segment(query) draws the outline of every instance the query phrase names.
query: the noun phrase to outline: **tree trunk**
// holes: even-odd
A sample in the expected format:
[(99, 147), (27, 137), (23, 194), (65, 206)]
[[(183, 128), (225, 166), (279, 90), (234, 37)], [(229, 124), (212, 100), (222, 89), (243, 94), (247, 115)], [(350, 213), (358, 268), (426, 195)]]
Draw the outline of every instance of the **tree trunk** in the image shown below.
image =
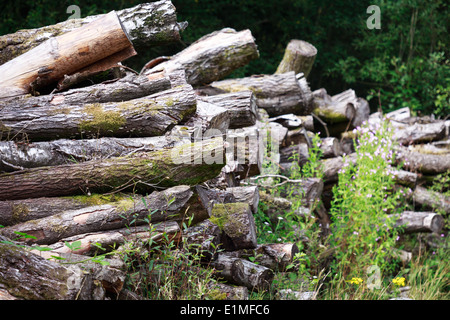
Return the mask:
[(181, 69), (185, 70), (187, 82), (194, 86), (200, 86), (224, 78), (234, 70), (243, 66), (260, 56), (250, 30), (245, 30), (238, 32), (230, 28), (225, 28), (204, 36), (193, 43), (187, 48), (162, 62), (161, 61), (165, 59), (159, 58), (151, 61), (140, 71), (146, 75), (164, 70), (169, 73), (174, 70)]
[(249, 206), (247, 203), (223, 203), (225, 204), (215, 203), (212, 209), (210, 221), (219, 226), (223, 234), (222, 241), (225, 250), (230, 251), (240, 249), (255, 248), (257, 244), (256, 229), (254, 218)]
[(258, 117), (258, 110), (255, 97), (251, 91), (242, 91), (240, 92), (236, 92), (211, 96), (201, 96), (196, 100), (205, 101), (227, 109), (230, 117), (230, 129), (236, 129), (255, 125)]
[(160, 73), (149, 76), (138, 76), (134, 74), (130, 74), (123, 78), (115, 80), (80, 88), (72, 89), (66, 91), (53, 94), (38, 96), (23, 96), (7, 99), (0, 102), (0, 110), (4, 108), (22, 110), (37, 106), (60, 106), (63, 108), (68, 105), (94, 103), (119, 102), (144, 97), (162, 91), (167, 90), (171, 88), (171, 81), (170, 76)]
[(11, 140), (21, 137), (27, 141), (52, 140), (56, 138), (78, 138), (83, 137), (112, 135), (116, 137), (143, 136), (153, 136), (162, 135), (175, 125), (188, 119), (196, 111), (196, 96), (190, 85), (186, 85), (164, 91), (142, 98), (121, 102), (97, 103), (73, 105), (54, 105), (50, 103), (21, 109), (4, 107), (0, 119), (0, 138)]
[(293, 71), (297, 74), (302, 72), (306, 78), (307, 78), (311, 70), (317, 54), (317, 49), (311, 44), (307, 42), (302, 40), (297, 40), (295, 39), (290, 41), (285, 50), (284, 56), (277, 69), (275, 73), (278, 74)]
[(0, 201), (0, 225), (9, 226), (27, 221), (39, 219), (58, 214), (65, 211), (72, 210), (77, 210), (86, 207), (120, 201), (126, 199), (130, 199), (131, 195), (121, 194), (115, 194), (111, 195), (102, 195), (82, 196), (64, 197), (42, 198), (35, 198), (19, 200)]
[(298, 115), (309, 115), (312, 110), (312, 95), (308, 85), (303, 77), (298, 78), (293, 71), (288, 73), (269, 75), (256, 75), (249, 77), (237, 79), (231, 79), (218, 81), (211, 83), (211, 87), (220, 89), (229, 92), (234, 92), (251, 90), (254, 93), (258, 107), (265, 109), (270, 117), (291, 113)]
[[(180, 41), (180, 36), (179, 31), (182, 31), (182, 27), (177, 23), (176, 10), (173, 4), (168, 0), (165, 0), (156, 2), (140, 4), (134, 7), (117, 11), (117, 15), (130, 39), (136, 47), (145, 47), (165, 44)], [(36, 29), (20, 30), (13, 34), (9, 34), (0, 36), (0, 41), (3, 45), (0, 46), (0, 65), (24, 53), (53, 37), (59, 36), (77, 29), (105, 15), (95, 15), (79, 19), (70, 19), (57, 24)]]
[[(252, 258), (252, 262), (256, 263), (260, 265), (271, 269), (275, 271), (285, 271), (287, 266), (294, 262), (294, 257), (299, 251), (297, 245), (293, 243), (276, 243), (272, 244), (262, 244), (258, 245), (255, 249), (243, 249), (227, 253), (236, 257), (243, 258), (247, 259)], [(292, 268), (292, 272), (297, 269)]]
[(82, 71), (95, 65), (102, 64), (103, 70), (107, 70), (121, 61), (136, 54), (132, 45), (116, 13), (114, 11), (99, 18), (84, 26), (52, 39), (11, 60), (0, 66), (0, 72), (2, 79), (0, 98), (26, 94), (42, 88), (60, 80), (65, 76)]
[[(109, 252), (128, 241), (134, 241), (139, 242), (139, 245), (145, 247), (149, 246), (162, 245), (166, 244), (172, 240), (177, 245), (181, 240), (182, 236), (180, 227), (176, 221), (166, 221), (149, 225), (137, 226), (131, 226), (124, 228), (112, 230), (87, 233), (77, 235), (61, 239), (57, 242), (47, 246), (52, 249), (52, 253), (56, 253), (60, 254), (67, 253), (71, 253), (92, 256)], [(70, 246), (76, 246), (73, 251)], [(79, 241), (79, 245), (74, 243)], [(70, 244), (67, 247), (66, 243)]]
[(93, 160), (106, 159), (117, 157), (122, 157), (134, 153), (155, 151), (181, 144), (182, 142), (178, 141), (176, 136), (167, 135), (165, 136), (135, 138), (126, 138), (104, 137), (97, 139), (90, 139), (74, 140), (62, 139), (58, 140), (37, 142), (30, 144), (16, 143), (12, 141), (0, 141), (0, 153), (2, 156), (0, 160), (0, 171), (10, 172), (25, 169), (41, 167), (55, 166)]
[(431, 209), (445, 212), (447, 215), (450, 214), (450, 197), (434, 191), (425, 188), (420, 186), (417, 186), (412, 194), (412, 198), (417, 208), (419, 205), (428, 208), (426, 209)]
[(247, 260), (234, 257), (229, 253), (219, 253), (218, 258), (214, 261), (212, 261), (210, 265), (218, 271), (218, 277), (222, 278), (231, 283), (247, 287), (250, 290), (261, 291), (268, 290), (274, 278), (274, 274), (272, 270), (268, 268), (251, 262)]
[(425, 153), (421, 153), (420, 149), (412, 150), (406, 147), (402, 146), (398, 146), (395, 150), (396, 158), (397, 163), (404, 163), (404, 167), (411, 171), (418, 171), (425, 174), (437, 174), (445, 172), (450, 170), (450, 153), (433, 154)]
[(406, 211), (401, 213), (396, 223), (396, 227), (403, 226), (403, 231), (406, 233), (429, 232), (437, 233), (441, 231), (444, 225), (444, 220), (442, 216), (433, 212), (418, 212)]
[[(154, 223), (166, 220), (181, 220), (185, 212), (181, 212), (188, 200), (192, 197), (193, 193), (188, 186), (178, 186), (159, 192), (155, 191), (148, 196), (135, 201), (131, 200), (123, 200), (116, 203), (88, 207), (76, 210), (68, 210), (56, 215), (51, 216), (18, 224), (0, 229), (0, 234), (12, 239), (17, 238), (21, 241), (28, 243), (47, 244), (52, 244), (65, 238), (87, 233), (123, 228), (126, 226), (140, 225), (150, 222)], [(23, 238), (15, 232), (21, 232), (36, 238)], [(171, 198), (176, 199), (172, 203), (168, 203)]]
[(92, 276), (88, 273), (83, 272), (79, 266), (73, 265), (66, 267), (56, 262), (45, 259), (23, 248), (10, 244), (0, 243), (1, 254), (0, 255), (0, 287), (11, 295), (18, 298), (29, 300), (90, 300), (94, 298), (93, 291), (95, 287)]

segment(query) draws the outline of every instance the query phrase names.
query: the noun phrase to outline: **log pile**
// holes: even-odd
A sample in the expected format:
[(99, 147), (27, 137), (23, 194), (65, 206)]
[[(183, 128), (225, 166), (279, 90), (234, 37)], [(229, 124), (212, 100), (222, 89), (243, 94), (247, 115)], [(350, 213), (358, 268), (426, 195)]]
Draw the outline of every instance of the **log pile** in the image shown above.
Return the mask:
[[(236, 31), (228, 27), (206, 35), (172, 57), (159, 57), (148, 62), (138, 75), (123, 68), (121, 62), (147, 45), (159, 45), (178, 40), (185, 25), (177, 22), (174, 8), (169, 0), (164, 0), (120, 11), (0, 37), (11, 40), (0, 51), (4, 80), (0, 88), (0, 232), (0, 299), (143, 299), (124, 288), (125, 264), (116, 258), (107, 258), (97, 263), (89, 257), (114, 250), (131, 239), (159, 245), (167, 242), (195, 244), (201, 248), (203, 265), (214, 269), (216, 277), (227, 282), (210, 285), (230, 299), (248, 299), (248, 292), (268, 290), (277, 271), (285, 271), (299, 250), (294, 243), (258, 243), (254, 217), (261, 201), (273, 204), (266, 212), (271, 220), (293, 205), (286, 198), (272, 198), (262, 190), (275, 185), (260, 183), (259, 178), (282, 178), (292, 186), (304, 205), (297, 213), (302, 216), (315, 214), (325, 227), (331, 223), (327, 213), (330, 190), (336, 182), (344, 153), (352, 157), (354, 137), (348, 134), (365, 121), (379, 121), (378, 113), (370, 115), (369, 104), (350, 89), (330, 97), (324, 88), (312, 92), (306, 80), (317, 53), (312, 45), (299, 40), (290, 43), (277, 71), (271, 75), (255, 75), (238, 79), (224, 79), (233, 71), (260, 56), (250, 30)], [(388, 114), (396, 129), (398, 159), (406, 163), (397, 176), (398, 183), (414, 189), (412, 201), (427, 208), (427, 212), (404, 212), (398, 223), (407, 225), (406, 232), (439, 232), (443, 226), (442, 217), (432, 211), (437, 208), (449, 213), (449, 199), (425, 188), (432, 175), (449, 171), (449, 122), (406, 116), (404, 112)], [(324, 179), (288, 180), (285, 175), (295, 154), (300, 167), (307, 162), (312, 136), (318, 131), (322, 132)], [(99, 72), (120, 68), (114, 78), (87, 86), (75, 85)], [(95, 45), (90, 47), (76, 41), (76, 36), (99, 23), (105, 28), (93, 35)], [(281, 168), (280, 174), (266, 174), (263, 166), (269, 145)], [(54, 52), (56, 42), (59, 49), (70, 45), (76, 52)], [(69, 62), (55, 58), (64, 54), (76, 57)], [(39, 95), (39, 91), (50, 89), (50, 94)], [(116, 51), (102, 52), (103, 46)], [(111, 45), (113, 40), (125, 45)], [(106, 18), (111, 24), (100, 23)]]

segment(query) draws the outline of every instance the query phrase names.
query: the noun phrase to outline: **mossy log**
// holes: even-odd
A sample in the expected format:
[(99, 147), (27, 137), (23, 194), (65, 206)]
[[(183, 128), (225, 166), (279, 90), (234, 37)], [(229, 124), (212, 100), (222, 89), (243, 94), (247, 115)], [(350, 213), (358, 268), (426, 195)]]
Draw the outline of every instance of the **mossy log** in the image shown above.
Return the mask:
[(431, 175), (442, 173), (450, 170), (450, 152), (444, 152), (435, 154), (424, 151), (419, 148), (418, 149), (410, 148), (403, 146), (397, 146), (395, 149), (396, 160), (399, 164), (402, 163), (404, 168), (410, 171), (416, 171), (420, 172), (424, 174), (433, 174)]
[(250, 30), (237, 31), (231, 28), (226, 28), (216, 31), (202, 37), (180, 52), (171, 57), (166, 59), (160, 58), (155, 59), (146, 64), (141, 72), (146, 75), (164, 70), (169, 73), (175, 70), (181, 69), (185, 71), (187, 82), (194, 86), (200, 86), (224, 78), (236, 69), (241, 67), (247, 64), (251, 61), (259, 57), (259, 53), (253, 37)]
[[(126, 242), (134, 242), (138, 244), (142, 247), (149, 247), (167, 244), (172, 241), (176, 245), (181, 242), (182, 235), (180, 225), (175, 221), (163, 221), (165, 222), (154, 223), (150, 225), (128, 226), (124, 228), (97, 232), (86, 233), (64, 238), (55, 243), (51, 244), (47, 248), (51, 249), (52, 254), (72, 253), (90, 256), (107, 253), (125, 243)], [(67, 247), (66, 243), (70, 244)]]
[[(193, 193), (189, 186), (177, 186), (159, 192), (155, 191), (149, 195), (141, 199), (136, 200), (130, 199), (126, 199), (115, 203), (88, 207), (75, 210), (68, 210), (55, 215), (10, 226), (0, 229), (0, 234), (12, 239), (20, 238), (16, 240), (26, 243), (51, 244), (72, 236), (94, 232), (124, 228), (128, 226), (148, 224), (148, 221), (154, 223), (166, 220), (181, 220), (184, 216), (185, 212), (182, 210), (193, 195)], [(34, 237), (26, 238), (17, 235), (16, 232), (21, 232)], [(175, 200), (170, 203), (171, 199)]]
[(175, 125), (187, 120), (196, 110), (196, 96), (190, 84), (163, 91), (141, 98), (121, 102), (95, 103), (71, 105), (55, 105), (50, 102), (26, 107), (21, 109), (8, 107), (3, 108), (0, 117), (0, 139), (5, 140), (22, 139), (26, 141), (46, 141), (61, 138), (97, 138), (101, 136), (127, 137), (132, 136), (161, 136)]
[(191, 226), (183, 230), (182, 236), (184, 240), (187, 244), (190, 249), (197, 254), (200, 254), (201, 260), (204, 263), (208, 263), (212, 260), (216, 259), (218, 254), (221, 249), (220, 236), (220, 228), (209, 220), (205, 220), (193, 226)]
[(257, 213), (260, 198), (259, 195), (259, 190), (257, 186), (243, 186), (241, 187), (232, 187), (226, 188), (226, 191), (230, 193), (234, 196), (235, 200), (235, 202), (241, 202), (249, 204), (251, 210), (253, 214)]
[(232, 129), (241, 128), (255, 125), (258, 118), (258, 110), (255, 97), (252, 91), (240, 91), (242, 92), (237, 92), (222, 94), (211, 96), (203, 96), (198, 97), (197, 101), (204, 101), (225, 108), (228, 112), (230, 119), (230, 124), (229, 128)]
[[(182, 28), (181, 24), (177, 23), (176, 9), (170, 0), (156, 1), (158, 2), (143, 3), (133, 7), (117, 11), (117, 14), (130, 39), (136, 47), (145, 47), (166, 44), (179, 41)], [(24, 53), (37, 46), (48, 39), (67, 33), (87, 24), (104, 15), (94, 15), (79, 19), (72, 19), (64, 21), (54, 25), (33, 29), (20, 30), (15, 33), (0, 36), (0, 65)]]
[(75, 140), (63, 139), (48, 141), (35, 142), (31, 144), (9, 141), (0, 141), (0, 171), (10, 172), (32, 168), (53, 166), (78, 163), (85, 161), (122, 157), (134, 153), (155, 151), (175, 146), (184, 143), (176, 135), (166, 135), (165, 136), (126, 138), (104, 137), (96, 139), (85, 139)]
[(256, 75), (249, 77), (233, 79), (229, 79), (212, 82), (209, 86), (228, 92), (235, 92), (251, 90), (255, 96), (258, 107), (266, 110), (268, 114), (272, 117), (290, 113), (297, 115), (309, 115), (312, 110), (312, 94), (306, 80), (301, 74), (297, 75), (293, 72), (286, 72), (288, 73), (269, 75)]
[(232, 253), (219, 253), (218, 258), (210, 263), (210, 266), (216, 270), (216, 274), (218, 278), (223, 278), (228, 282), (234, 284), (247, 287), (249, 290), (262, 291), (269, 289), (275, 275), (271, 269), (244, 259), (233, 257)]
[(67, 75), (94, 69), (99, 71), (108, 70), (119, 62), (136, 54), (132, 45), (115, 11), (104, 15), (84, 26), (67, 33), (51, 39), (0, 66), (0, 74), (2, 74), (2, 82), (0, 86), (0, 98), (9, 97), (31, 93), (63, 79)]
[(294, 39), (289, 42), (287, 46), (282, 60), (278, 66), (275, 73), (285, 73), (293, 70), (296, 74), (303, 73), (307, 78), (311, 70), (317, 54), (317, 49), (311, 44), (305, 41), (301, 40)]
[[(103, 288), (99, 287), (94, 283), (96, 279), (91, 273), (83, 270), (81, 265), (75, 264), (63, 265), (57, 262), (48, 260), (24, 248), (12, 244), (0, 243), (0, 288), (11, 296), (19, 299), (32, 300), (103, 300), (105, 296), (105, 292)], [(122, 272), (122, 277), (114, 279), (123, 283), (125, 276)]]
[(404, 211), (398, 216), (395, 226), (398, 227), (402, 227), (404, 233), (409, 233), (426, 232), (430, 232), (437, 233), (441, 231), (444, 225), (444, 218), (440, 215), (433, 212), (424, 212)]
[(450, 214), (450, 197), (435, 191), (430, 190), (421, 186), (417, 186), (414, 190), (412, 195), (412, 199), (416, 207), (420, 207), (421, 206), (427, 209), (431, 209), (435, 210), (439, 212), (441, 211), (448, 215)]
[(322, 97), (316, 91), (313, 93), (314, 97), (314, 106), (313, 113), (328, 124), (332, 124), (344, 122), (351, 122), (355, 116), (356, 110), (353, 97), (349, 99), (344, 99), (345, 96), (340, 96), (342, 99), (335, 100), (331, 97), (326, 94)]
[(114, 203), (125, 199), (129, 199), (133, 195), (119, 194), (103, 195), (95, 194), (90, 196), (55, 197), (49, 198), (35, 198), (19, 200), (14, 200), (0, 201), (0, 225), (9, 226), (27, 221), (34, 220), (58, 214), (59, 213), (70, 210), (75, 210), (95, 205), (110, 203)]
[(218, 282), (211, 281), (207, 286), (208, 290), (207, 298), (214, 300), (248, 300), (249, 298), (248, 288), (244, 286), (240, 286), (230, 285)]
[(255, 221), (249, 205), (246, 203), (217, 203), (213, 205), (211, 213), (210, 221), (217, 225), (221, 229), (222, 235), (222, 242), (224, 250), (231, 251), (241, 249), (255, 248), (257, 244)]
[(215, 188), (206, 188), (202, 186), (198, 185), (195, 188), (199, 198), (199, 200), (206, 209), (210, 217), (211, 215), (212, 209), (215, 204), (233, 203), (237, 202), (233, 194), (229, 191), (219, 189)]

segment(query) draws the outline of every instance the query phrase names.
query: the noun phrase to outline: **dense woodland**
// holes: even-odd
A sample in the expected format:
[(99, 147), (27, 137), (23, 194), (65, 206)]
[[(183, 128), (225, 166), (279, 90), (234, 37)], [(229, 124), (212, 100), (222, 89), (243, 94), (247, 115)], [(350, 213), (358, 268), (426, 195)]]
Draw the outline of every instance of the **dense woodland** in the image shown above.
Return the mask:
[[(19, 3), (5, 1), (0, 17), (0, 266), (0, 299), (5, 300), (250, 300), (405, 300), (447, 300), (449, 296), (448, 236), (450, 205), (450, 78), (448, 27), (448, 5), (442, 1), (286, 1), (268, 2), (246, 1), (78, 1), (81, 19), (67, 20), (69, 3), (44, 1)], [(367, 28), (368, 6), (375, 4), (381, 8), (381, 29)]]

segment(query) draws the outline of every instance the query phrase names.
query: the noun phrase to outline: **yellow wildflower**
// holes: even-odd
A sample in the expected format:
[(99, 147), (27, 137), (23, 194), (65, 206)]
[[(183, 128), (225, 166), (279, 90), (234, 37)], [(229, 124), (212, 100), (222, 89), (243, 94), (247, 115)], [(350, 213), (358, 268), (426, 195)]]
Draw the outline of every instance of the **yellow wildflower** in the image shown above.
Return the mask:
[(362, 283), (363, 281), (363, 279), (358, 277), (354, 277), (349, 281), (348, 282), (358, 285)]
[(392, 281), (395, 285), (400, 286), (405, 286), (405, 278), (403, 277), (397, 277), (392, 280)]

